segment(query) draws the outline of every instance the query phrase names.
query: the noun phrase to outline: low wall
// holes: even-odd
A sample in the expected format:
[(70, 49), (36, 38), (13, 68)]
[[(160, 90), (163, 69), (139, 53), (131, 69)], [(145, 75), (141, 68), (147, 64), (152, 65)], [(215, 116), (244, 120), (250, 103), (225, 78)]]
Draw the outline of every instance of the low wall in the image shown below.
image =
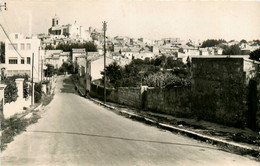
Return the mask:
[[(116, 89), (108, 88), (107, 87), (106, 94), (106, 100), (109, 101), (115, 102), (121, 104), (127, 105), (132, 107), (139, 108), (141, 107), (141, 95), (140, 97), (141, 92), (140, 88), (132, 87), (121, 87)], [(104, 87), (102, 86), (91, 83), (91, 88), (90, 95), (97, 98), (104, 99)]]
[[(130, 106), (135, 108), (147, 110), (162, 113), (170, 114), (178, 116), (191, 116), (190, 107), (190, 88), (185, 87), (179, 88), (181, 87), (172, 87), (164, 89), (165, 88), (148, 88), (141, 93), (141, 88), (137, 87), (122, 87), (115, 89), (106, 89), (106, 97), (107, 101), (110, 101)], [(104, 87), (91, 83), (91, 88), (90, 95), (98, 98), (103, 99), (104, 95)]]
[(191, 116), (190, 105), (191, 101), (191, 92), (189, 87), (172, 87), (168, 88), (148, 88), (145, 95), (144, 100), (144, 109), (147, 110), (156, 112), (161, 113), (170, 114), (176, 116), (187, 117)]

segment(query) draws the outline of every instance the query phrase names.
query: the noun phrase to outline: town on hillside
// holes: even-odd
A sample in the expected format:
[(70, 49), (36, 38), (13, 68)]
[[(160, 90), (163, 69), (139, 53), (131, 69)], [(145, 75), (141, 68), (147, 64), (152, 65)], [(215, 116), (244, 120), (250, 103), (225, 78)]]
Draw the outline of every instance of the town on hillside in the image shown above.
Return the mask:
[[(81, 13), (94, 12), (96, 8), (90, 8), (90, 4), (96, 5), (103, 9), (106, 3), (90, 1), (86, 4), (78, 1), (74, 3), (68, 1), (63, 4), (59, 10), (55, 7), (56, 12), (50, 17), (40, 18), (48, 21), (44, 32), (30, 29), (34, 15), (20, 12), (21, 16), (29, 14), (29, 25), (17, 21), (17, 27), (29, 26), (29, 33), (23, 30), (12, 32), (5, 20), (0, 20), (0, 62), (0, 78), (1, 162), (5, 165), (187, 165), (259, 165), (260, 154), (260, 38), (251, 39), (244, 38), (231, 40), (210, 37), (204, 40), (178, 37), (179, 35), (164, 37), (158, 39), (140, 36), (134, 37), (127, 35), (111, 35), (110, 31), (116, 27), (112, 22), (104, 20), (98, 25), (84, 26), (78, 21), (71, 22), (68, 13), (66, 4), (71, 5), (73, 10), (76, 4), (86, 5), (90, 9)], [(6, 17), (3, 13), (21, 8), (14, 6), (11, 0), (4, 2), (0, 1), (0, 19)], [(52, 8), (59, 0), (47, 3), (19, 2), (28, 5)], [(129, 10), (134, 6), (137, 14), (142, 20), (138, 5), (131, 2), (127, 3), (122, 1), (119, 6), (123, 8), (129, 5)], [(154, 6), (164, 3), (169, 4), (173, 9), (176, 2), (150, 2), (139, 2), (146, 4), (147, 9), (152, 6), (156, 13)], [(145, 17), (157, 17), (153, 14), (146, 13)], [(161, 8), (165, 13), (169, 12), (163, 4)], [(140, 27), (129, 24), (129, 29)], [(123, 18), (131, 20), (126, 13)], [(201, 8), (194, 7), (198, 13)], [(118, 7), (116, 3), (111, 1), (112, 4)], [(105, 7), (107, 13), (111, 10)], [(259, 7), (259, 2), (254, 5)]]

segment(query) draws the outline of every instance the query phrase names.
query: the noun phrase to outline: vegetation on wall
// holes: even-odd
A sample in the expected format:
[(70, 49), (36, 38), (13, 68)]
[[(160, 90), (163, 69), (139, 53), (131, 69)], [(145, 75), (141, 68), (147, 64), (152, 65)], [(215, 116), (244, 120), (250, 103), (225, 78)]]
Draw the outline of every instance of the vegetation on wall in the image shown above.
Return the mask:
[(97, 48), (95, 44), (93, 43), (95, 42), (87, 42), (83, 43), (79, 43), (65, 44), (58, 44), (56, 48), (55, 47), (51, 45), (48, 45), (44, 48), (47, 50), (62, 50), (67, 52), (71, 52), (73, 48), (85, 48), (86, 52), (96, 52), (97, 50)]
[[(116, 62), (111, 64), (106, 67), (107, 84), (112, 87), (137, 87), (141, 85), (154, 86), (159, 87), (163, 87), (171, 84), (175, 84), (175, 86), (185, 86), (189, 84), (189, 75), (188, 71), (187, 66), (180, 61), (174, 60), (173, 61), (173, 57), (160, 56), (155, 59), (151, 59), (147, 58), (145, 60), (139, 59), (133, 59), (132, 62), (124, 67), (119, 66)], [(100, 73), (104, 76), (104, 71)]]
[(260, 49), (258, 49), (250, 53), (250, 57), (249, 58), (253, 60), (260, 61)]

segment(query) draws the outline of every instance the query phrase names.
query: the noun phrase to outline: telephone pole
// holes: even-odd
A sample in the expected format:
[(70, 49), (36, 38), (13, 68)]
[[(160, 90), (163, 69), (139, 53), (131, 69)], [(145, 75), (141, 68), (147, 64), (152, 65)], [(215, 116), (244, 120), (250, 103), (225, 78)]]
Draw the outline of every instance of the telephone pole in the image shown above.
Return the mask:
[(107, 23), (105, 20), (103, 23), (104, 38), (104, 102), (106, 105), (106, 37)]
[(33, 77), (34, 71), (33, 73), (34, 69), (34, 52), (32, 55), (32, 75), (31, 82), (32, 88), (31, 101), (31, 105), (34, 105), (34, 83), (33, 79), (34, 75)]

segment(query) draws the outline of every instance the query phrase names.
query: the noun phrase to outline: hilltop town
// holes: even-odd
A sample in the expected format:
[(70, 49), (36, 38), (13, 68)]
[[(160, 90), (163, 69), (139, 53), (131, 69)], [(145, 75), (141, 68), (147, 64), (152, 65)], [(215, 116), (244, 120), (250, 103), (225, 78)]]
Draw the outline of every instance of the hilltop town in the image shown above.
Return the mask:
[(0, 42), (0, 76), (1, 148), (4, 152), (0, 159), (5, 163), (12, 165), (18, 163), (28, 165), (46, 164), (55, 165), (87, 165), (195, 165), (215, 165), (249, 164), (255, 164), (259, 161), (260, 99), (260, 39), (251, 40), (243, 39), (239, 40), (211, 39), (202, 40), (184, 39), (177, 37), (168, 37), (155, 40), (140, 36), (136, 38), (128, 36), (110, 36), (105, 33), (110, 30), (109, 23), (104, 21), (102, 27), (84, 27), (76, 22), (61, 24), (61, 19), (66, 19), (55, 14), (49, 22), (51, 26), (46, 29), (47, 33), (41, 33), (26, 35), (22, 32), (7, 33), (7, 27), (1, 25), (5, 40)]

